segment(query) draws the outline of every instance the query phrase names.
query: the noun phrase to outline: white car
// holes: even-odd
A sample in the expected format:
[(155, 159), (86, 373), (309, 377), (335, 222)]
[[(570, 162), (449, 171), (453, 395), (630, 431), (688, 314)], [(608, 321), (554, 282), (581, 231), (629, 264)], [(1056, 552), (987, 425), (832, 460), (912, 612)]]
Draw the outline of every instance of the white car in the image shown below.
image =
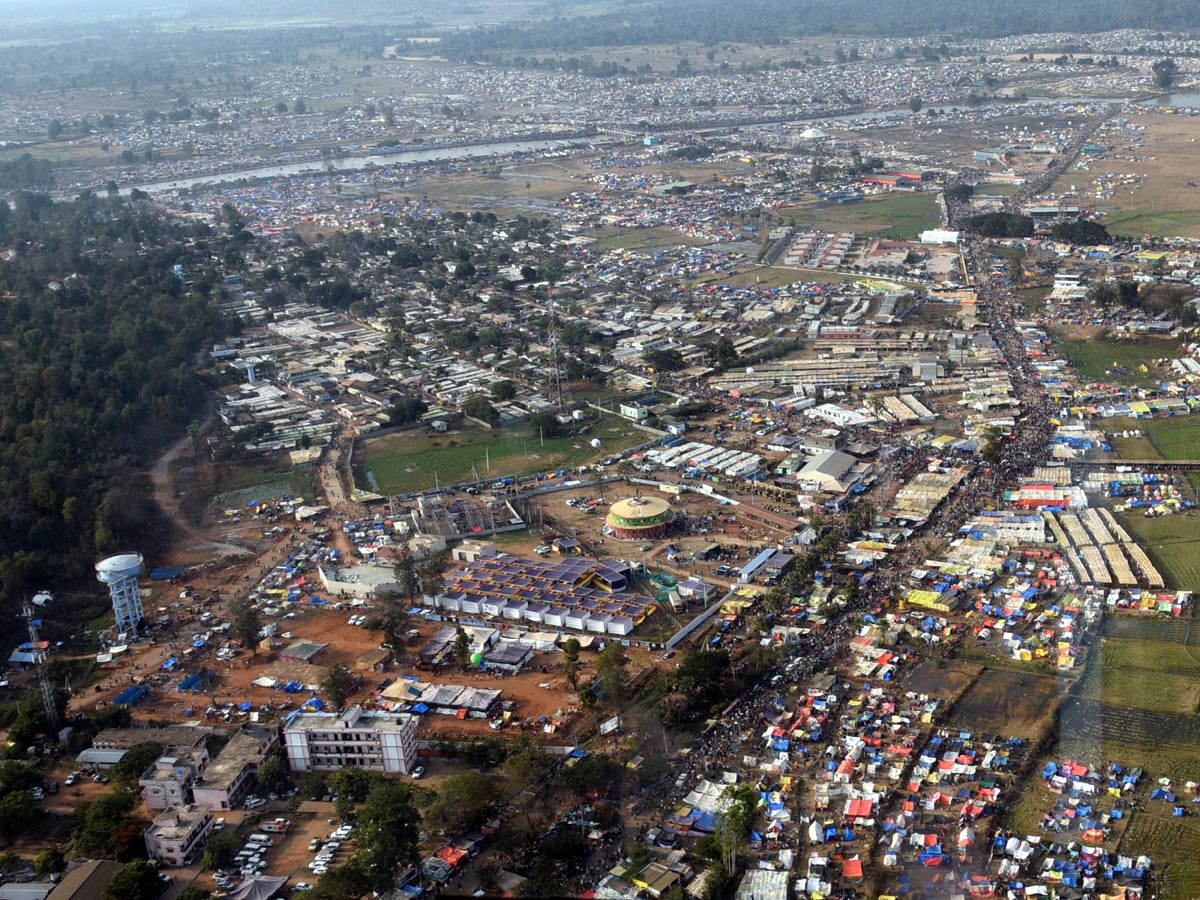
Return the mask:
[(296, 892), (301, 892), (310, 891), (315, 889), (315, 885), (303, 881), (296, 884), (293, 889)]
[(282, 639), (291, 640), (295, 638), (295, 634), (289, 631), (282, 633), (281, 637)]

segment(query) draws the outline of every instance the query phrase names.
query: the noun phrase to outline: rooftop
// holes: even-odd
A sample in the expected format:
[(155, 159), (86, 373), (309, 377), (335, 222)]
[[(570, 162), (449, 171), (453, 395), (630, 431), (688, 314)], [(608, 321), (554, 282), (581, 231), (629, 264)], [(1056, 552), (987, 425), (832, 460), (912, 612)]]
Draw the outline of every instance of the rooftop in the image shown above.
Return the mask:
[(343, 729), (372, 730), (380, 731), (391, 730), (401, 730), (407, 726), (411, 717), (408, 713), (395, 714), (378, 711), (365, 711), (359, 706), (352, 706), (340, 714), (316, 712), (304, 712), (293, 717), (284, 729), (289, 732), (313, 730), (322, 730), (326, 731)]
[(196, 804), (192, 803), (155, 817), (151, 826), (146, 832), (147, 836), (152, 836), (160, 840), (180, 840), (186, 838), (191, 832), (197, 823), (210, 813), (210, 807), (206, 804)]

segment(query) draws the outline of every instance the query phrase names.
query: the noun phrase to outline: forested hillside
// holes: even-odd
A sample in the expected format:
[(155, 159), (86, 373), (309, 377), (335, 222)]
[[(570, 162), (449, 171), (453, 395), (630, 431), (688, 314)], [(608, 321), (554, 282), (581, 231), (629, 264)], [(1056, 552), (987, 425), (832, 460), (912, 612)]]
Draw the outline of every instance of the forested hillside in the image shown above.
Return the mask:
[(588, 47), (658, 44), (685, 41), (717, 42), (722, 41), (757, 42), (824, 34), (920, 36), (939, 33), (961, 36), (990, 36), (1043, 32), (1090, 32), (1127, 28), (1179, 30), (1200, 26), (1200, 5), (1182, 0), (1148, 0), (1136, 3), (1123, 0), (1061, 0), (1051, 3), (1023, 0), (1001, 3), (979, 0), (954, 3), (913, 0), (850, 0), (835, 3), (824, 0), (758, 0), (732, 5), (714, 0), (661, 0), (649, 3), (625, 5), (602, 15), (540, 19), (457, 31), (444, 37), (444, 47), (453, 54), (493, 51), (547, 49), (563, 51)]
[[(218, 247), (208, 246), (207, 227), (168, 224), (141, 204), (105, 197), (55, 204), (43, 195), (21, 194), (11, 208), (0, 202), (0, 463), (0, 574), (6, 603), (18, 602), (20, 593), (45, 583), (49, 575), (87, 577), (98, 555), (126, 545), (136, 546), (154, 524), (141, 474), (162, 444), (177, 437), (203, 406), (205, 389), (191, 365), (221, 329), (213, 298), (221, 282), (209, 263)], [(183, 264), (194, 284), (186, 288), (173, 269)]]

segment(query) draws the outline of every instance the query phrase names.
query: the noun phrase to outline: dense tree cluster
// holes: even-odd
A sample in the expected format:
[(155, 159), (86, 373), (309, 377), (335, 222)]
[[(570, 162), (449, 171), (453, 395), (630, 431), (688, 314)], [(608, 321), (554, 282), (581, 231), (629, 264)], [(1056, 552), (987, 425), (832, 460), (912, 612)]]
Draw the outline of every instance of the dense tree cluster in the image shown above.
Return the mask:
[(1034, 233), (1034, 223), (1032, 219), (1023, 215), (998, 212), (993, 212), (974, 215), (965, 220), (964, 224), (967, 229), (985, 237), (1028, 237)]
[[(57, 205), (41, 194), (18, 193), (11, 208), (0, 203), (0, 243), (15, 249), (0, 266), (0, 341), (6, 347), (0, 361), (0, 574), (6, 596), (17, 597), (51, 573), (85, 577), (98, 554), (140, 543), (156, 520), (146, 492), (138, 489), (140, 474), (158, 447), (181, 432), (205, 401), (205, 387), (191, 367), (201, 350), (222, 332), (222, 324), (211, 297), (220, 279), (210, 263), (221, 239), (209, 240), (207, 227), (168, 224), (137, 202), (91, 197)], [(173, 270), (178, 263), (195, 274), (189, 290)]]
[(52, 163), (46, 159), (34, 158), (30, 153), (25, 153), (15, 159), (0, 161), (0, 189), (40, 189), (52, 186), (54, 182)]
[(1110, 235), (1105, 227), (1099, 223), (1084, 219), (1075, 221), (1058, 223), (1052, 227), (1052, 236), (1059, 241), (1083, 246), (1107, 243), (1110, 239)]

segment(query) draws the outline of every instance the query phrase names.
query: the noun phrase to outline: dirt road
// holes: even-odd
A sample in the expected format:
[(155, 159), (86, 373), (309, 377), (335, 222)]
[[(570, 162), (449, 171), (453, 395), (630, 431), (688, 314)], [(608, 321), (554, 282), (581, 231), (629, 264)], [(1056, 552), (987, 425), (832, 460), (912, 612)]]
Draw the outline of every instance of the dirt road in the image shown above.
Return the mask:
[(182, 512), (175, 483), (171, 473), (171, 466), (186, 452), (193, 453), (193, 438), (189, 435), (184, 435), (164, 452), (151, 471), (152, 497), (180, 533), (183, 540), (190, 542), (202, 540), (207, 536), (189, 522)]

